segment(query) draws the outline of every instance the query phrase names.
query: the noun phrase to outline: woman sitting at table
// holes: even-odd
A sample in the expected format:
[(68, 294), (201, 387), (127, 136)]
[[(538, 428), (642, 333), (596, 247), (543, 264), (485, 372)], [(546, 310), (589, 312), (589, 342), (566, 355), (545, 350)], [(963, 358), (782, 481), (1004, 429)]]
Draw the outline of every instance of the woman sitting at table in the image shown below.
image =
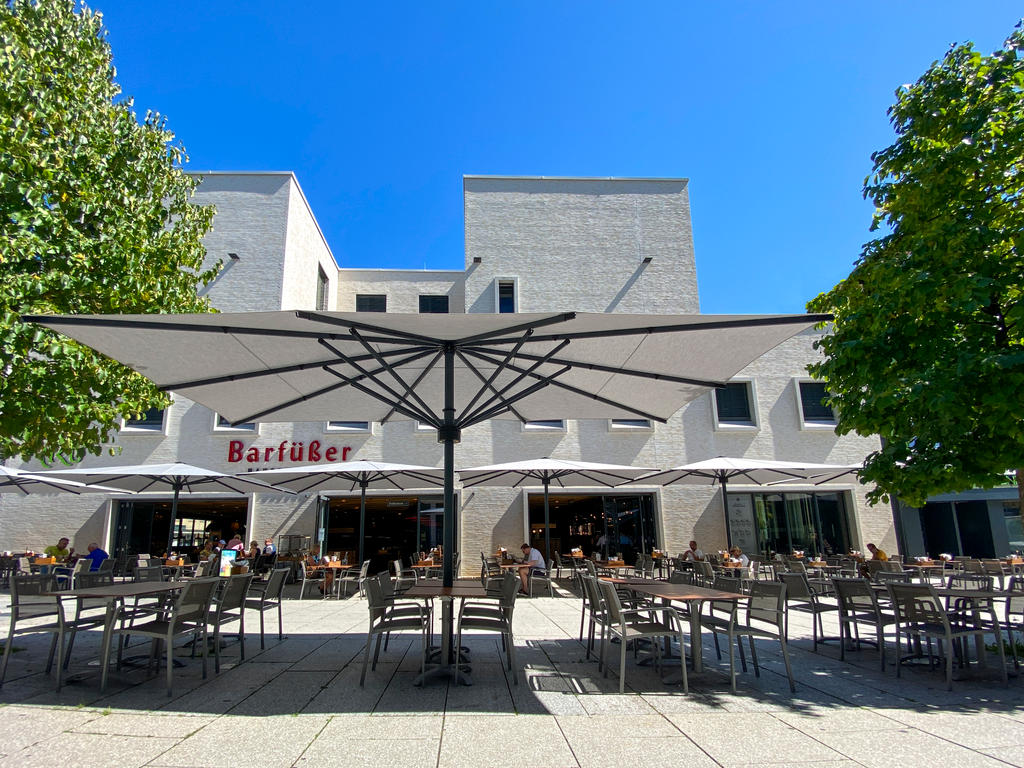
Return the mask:
[(729, 551), (731, 559), (739, 561), (740, 567), (747, 567), (749, 564), (749, 559), (742, 551), (739, 547), (734, 545)]
[(332, 569), (323, 567), (328, 561), (326, 557), (321, 555), (321, 550), (319, 545), (312, 545), (305, 559), (306, 569), (322, 569), (324, 574), (324, 580), (320, 586), (320, 591), (322, 595), (330, 590), (333, 583), (334, 573)]

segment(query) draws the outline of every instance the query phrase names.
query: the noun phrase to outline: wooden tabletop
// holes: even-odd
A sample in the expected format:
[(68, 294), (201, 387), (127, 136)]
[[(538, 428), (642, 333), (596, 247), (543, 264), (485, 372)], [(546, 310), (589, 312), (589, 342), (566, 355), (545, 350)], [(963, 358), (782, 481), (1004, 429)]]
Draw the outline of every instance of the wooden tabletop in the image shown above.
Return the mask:
[(483, 585), (477, 580), (456, 580), (451, 587), (444, 587), (440, 580), (424, 580), (410, 587), (400, 595), (404, 598), (464, 597), (486, 597), (486, 591)]
[(622, 585), (650, 585), (663, 584), (666, 583), (652, 579), (648, 579), (636, 577), (621, 577), (603, 576), (598, 579), (611, 583)]
[(141, 582), (120, 582), (99, 586), (78, 588), (44, 593), (49, 596), (85, 598), (113, 598), (142, 596), (169, 592), (181, 589), (191, 581)]
[(746, 595), (692, 585), (657, 582), (653, 584), (645, 584), (629, 586), (632, 591), (667, 600), (694, 601), (721, 600), (742, 600), (747, 599)]

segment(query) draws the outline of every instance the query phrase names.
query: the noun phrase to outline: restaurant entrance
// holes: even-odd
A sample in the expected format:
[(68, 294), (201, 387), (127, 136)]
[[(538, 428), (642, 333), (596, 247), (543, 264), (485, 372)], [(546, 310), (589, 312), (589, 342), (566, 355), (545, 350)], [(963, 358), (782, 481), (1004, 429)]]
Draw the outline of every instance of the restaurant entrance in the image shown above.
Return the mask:
[[(614, 495), (588, 494), (552, 494), (549, 498), (549, 521), (552, 552), (568, 555), (573, 548), (580, 547), (587, 556), (599, 551), (602, 557), (621, 552), (626, 562), (632, 564), (640, 552), (649, 552), (657, 546), (657, 533), (653, 510), (653, 494)], [(530, 542), (550, 562), (550, 555), (544, 552), (544, 494), (529, 493), (528, 498)]]
[(845, 493), (795, 493), (775, 493), (729, 494), (730, 521), (736, 531), (738, 521), (742, 521), (745, 515), (752, 516), (752, 523), (749, 527), (752, 536), (740, 543), (734, 535), (734, 540), (747, 554), (758, 553), (769, 556), (773, 553), (789, 554), (795, 550), (803, 551), (810, 555), (827, 555), (847, 553), (852, 545)]
[[(400, 496), (367, 496), (365, 502), (365, 530), (364, 557), (370, 560), (370, 574), (389, 569), (392, 560), (401, 559), (405, 565), (413, 552), (428, 552), (442, 543), (444, 510), (442, 497), (431, 496), (404, 495)], [(325, 553), (346, 553), (351, 563), (356, 561), (358, 549), (360, 498), (356, 497), (328, 497), (324, 524), (324, 533), (322, 549)]]
[[(248, 510), (248, 499), (231, 499), (179, 500), (173, 547), (178, 553), (188, 553), (193, 561), (205, 540), (214, 537), (227, 540), (237, 533), (244, 536)], [(165, 553), (168, 537), (172, 499), (149, 501), (127, 500), (116, 502), (112, 556), (126, 563), (142, 552), (157, 556)]]

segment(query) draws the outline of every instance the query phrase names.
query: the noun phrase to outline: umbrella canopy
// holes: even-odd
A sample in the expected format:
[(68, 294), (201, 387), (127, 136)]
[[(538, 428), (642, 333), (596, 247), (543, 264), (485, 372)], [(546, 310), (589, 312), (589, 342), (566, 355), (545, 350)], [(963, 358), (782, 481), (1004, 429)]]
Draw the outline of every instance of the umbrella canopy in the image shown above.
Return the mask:
[(559, 487), (578, 486), (596, 486), (613, 487), (653, 471), (647, 468), (546, 458), (456, 470), (465, 487), (484, 486), (499, 486), (544, 485), (545, 558), (550, 560), (549, 487), (553, 483)]
[(38, 493), (66, 492), (75, 494), (95, 492), (110, 492), (118, 489), (85, 484), (71, 480), (59, 480), (5, 466), (0, 466), (0, 493), (19, 493), (23, 495)]
[(639, 418), (665, 421), (690, 400), (725, 382), (753, 360), (802, 330), (831, 318), (826, 315), (739, 316), (588, 314), (511, 314), (419, 315), (287, 311), (237, 314), (30, 316), (23, 318), (61, 332), (141, 372), (157, 384), (211, 408), (230, 421), (320, 421), (343, 412), (349, 418), (385, 422), (393, 418), (414, 419), (436, 427), (445, 452), (444, 584), (452, 584), (454, 541), (454, 447), (463, 428), (492, 419)]
[(362, 563), (365, 532), (365, 501), (367, 488), (401, 490), (417, 488), (438, 487), (443, 485), (443, 470), (430, 467), (370, 461), (353, 461), (348, 462), (273, 469), (247, 473), (247, 477), (267, 482), (275, 487), (286, 488), (298, 493), (315, 491), (342, 490), (347, 491), (360, 490), (360, 521), (358, 560)]
[[(102, 483), (112, 489), (134, 492), (172, 492), (173, 496), (168, 543), (168, 553), (172, 547), (175, 522), (177, 518), (178, 497), (182, 491), (189, 493), (197, 491), (228, 491), (240, 493), (259, 492), (275, 492), (279, 490), (265, 483), (224, 474), (216, 471), (179, 462), (174, 463), (100, 467), (48, 471), (40, 473), (46, 477), (61, 480), (69, 479), (87, 483)], [(295, 493), (285, 489), (284, 493)]]
[[(638, 478), (633, 483), (638, 484), (654, 484), (667, 485), (677, 483), (688, 484), (721, 485), (723, 496), (723, 509), (725, 509), (727, 485), (731, 480), (743, 484), (766, 485), (805, 480), (811, 482), (830, 482), (854, 474), (861, 465), (837, 465), (807, 462), (796, 462), (741, 458), (718, 457), (680, 466)], [(727, 541), (731, 545), (731, 535), (727, 510), (724, 515)]]

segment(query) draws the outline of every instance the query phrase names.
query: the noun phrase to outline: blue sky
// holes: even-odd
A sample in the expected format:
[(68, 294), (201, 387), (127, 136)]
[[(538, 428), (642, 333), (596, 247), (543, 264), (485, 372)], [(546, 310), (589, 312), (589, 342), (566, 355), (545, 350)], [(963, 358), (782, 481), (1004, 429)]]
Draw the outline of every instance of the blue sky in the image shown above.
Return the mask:
[(339, 264), (346, 267), (461, 269), (463, 265), (462, 174), (689, 177), (702, 312), (794, 312), (847, 275), (869, 233), (871, 208), (860, 196), (872, 153), (893, 141), (886, 113), (898, 85), (913, 81), (955, 41), (973, 40), (984, 53), (999, 47), (1022, 13), (1020, 3), (960, 0), (754, 3), (606, 2), (273, 3), (178, 0), (171, 4), (118, 0), (93, 0), (105, 17), (121, 85), (140, 109), (161, 111), (191, 154), (190, 170), (294, 170)]

